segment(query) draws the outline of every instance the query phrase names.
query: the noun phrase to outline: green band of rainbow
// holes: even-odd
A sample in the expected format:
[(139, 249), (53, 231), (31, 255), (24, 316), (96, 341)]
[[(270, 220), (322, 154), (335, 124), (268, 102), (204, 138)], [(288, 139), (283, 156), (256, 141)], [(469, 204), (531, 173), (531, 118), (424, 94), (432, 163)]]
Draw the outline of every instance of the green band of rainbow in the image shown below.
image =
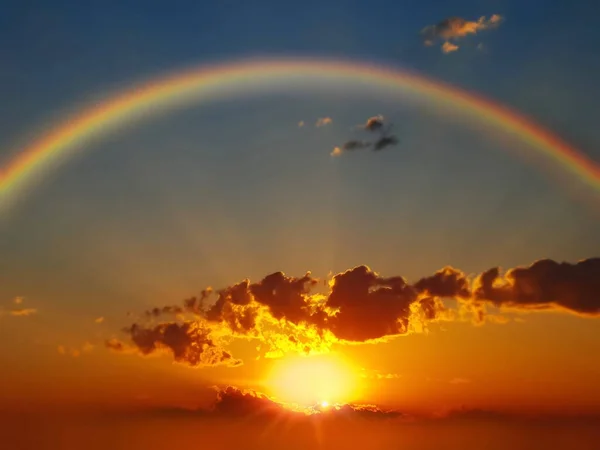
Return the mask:
[(106, 133), (120, 123), (134, 116), (158, 109), (175, 98), (184, 98), (190, 95), (199, 98), (223, 95), (230, 88), (252, 88), (250, 81), (267, 82), (298, 78), (320, 80), (331, 79), (369, 83), (396, 89), (402, 87), (471, 114), (519, 138), (553, 159), (573, 175), (594, 189), (600, 191), (600, 166), (550, 132), (516, 112), (482, 97), (426, 77), (395, 69), (356, 62), (302, 58), (298, 59), (265, 59), (228, 63), (202, 67), (177, 73), (122, 92), (97, 105), (82, 111), (64, 122), (19, 152), (0, 172), (0, 207), (8, 202), (21, 188), (41, 175), (41, 171), (55, 159), (71, 150), (81, 150), (86, 139), (99, 133)]

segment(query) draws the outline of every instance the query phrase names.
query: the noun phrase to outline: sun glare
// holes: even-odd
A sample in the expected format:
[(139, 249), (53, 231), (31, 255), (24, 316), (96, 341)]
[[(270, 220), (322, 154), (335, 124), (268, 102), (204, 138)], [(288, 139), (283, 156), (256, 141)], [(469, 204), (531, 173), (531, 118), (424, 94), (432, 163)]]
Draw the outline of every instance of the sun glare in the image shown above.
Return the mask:
[(350, 366), (342, 360), (331, 355), (321, 355), (313, 357), (297, 357), (293, 359), (285, 359), (277, 362), (270, 376), (268, 384), (274, 395), (281, 401), (303, 405), (319, 405), (324, 409), (335, 403), (345, 403), (351, 401), (356, 392), (356, 379)]

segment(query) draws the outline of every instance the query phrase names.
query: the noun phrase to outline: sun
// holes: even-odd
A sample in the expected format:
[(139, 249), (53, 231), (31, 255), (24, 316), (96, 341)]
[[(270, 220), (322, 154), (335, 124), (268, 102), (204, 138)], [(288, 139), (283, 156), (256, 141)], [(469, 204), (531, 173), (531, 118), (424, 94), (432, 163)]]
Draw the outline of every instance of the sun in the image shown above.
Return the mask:
[(346, 403), (352, 400), (356, 393), (356, 385), (357, 377), (349, 364), (341, 358), (330, 355), (317, 355), (319, 356), (297, 357), (284, 359), (276, 362), (267, 382), (269, 388), (276, 397), (283, 402), (294, 403), (307, 406), (314, 405), (319, 405), (324, 409), (335, 403)]

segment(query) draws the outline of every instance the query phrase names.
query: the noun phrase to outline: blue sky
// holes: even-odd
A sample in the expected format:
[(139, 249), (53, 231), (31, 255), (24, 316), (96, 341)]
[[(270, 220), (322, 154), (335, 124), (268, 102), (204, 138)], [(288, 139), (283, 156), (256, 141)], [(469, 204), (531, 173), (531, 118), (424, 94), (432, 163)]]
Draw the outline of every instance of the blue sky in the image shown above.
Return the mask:
[[(501, 146), (523, 144), (498, 142), (460, 122), (436, 115), (392, 92), (366, 97), (349, 85), (347, 97), (279, 92), (166, 113), (89, 145), (91, 152), (66, 164), (21, 203), (12, 216), (0, 224), (0, 265), (3, 275), (0, 292), (5, 299), (19, 294), (52, 302), (78, 314), (103, 315), (127, 308), (187, 296), (207, 284), (224, 285), (249, 275), (257, 277), (282, 268), (298, 275), (311, 268), (318, 276), (366, 262), (382, 272), (418, 277), (451, 263), (469, 272), (487, 269), (491, 265), (527, 264), (541, 257), (575, 260), (599, 253), (599, 219), (588, 203), (579, 203), (545, 175), (505, 152)], [(317, 55), (369, 61), (409, 68), (489, 96), (526, 113), (600, 162), (600, 130), (593, 119), (600, 116), (600, 61), (596, 56), (600, 40), (593, 1), (394, 1), (293, 2), (265, 1), (163, 2), (125, 2), (85, 4), (75, 2), (5, 3), (0, 21), (0, 99), (0, 161), (68, 111), (123, 86), (196, 64), (253, 56)], [(349, 135), (349, 127), (379, 112), (394, 120), (402, 143), (383, 154), (356, 154), (332, 162), (327, 153)], [(445, 56), (438, 47), (423, 47), (418, 31), (451, 15), (472, 19), (497, 13), (507, 18), (499, 28), (464, 38), (460, 51)], [(333, 126), (316, 129), (310, 124), (326, 114), (334, 119)], [(308, 127), (297, 129), (297, 120), (307, 120)]]

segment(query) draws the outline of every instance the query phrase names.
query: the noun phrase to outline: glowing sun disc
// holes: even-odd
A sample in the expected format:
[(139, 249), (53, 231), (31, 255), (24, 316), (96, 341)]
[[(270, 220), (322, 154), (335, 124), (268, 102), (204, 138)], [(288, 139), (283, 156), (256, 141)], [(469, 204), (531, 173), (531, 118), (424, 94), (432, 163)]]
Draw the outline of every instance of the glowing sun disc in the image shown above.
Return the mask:
[(271, 373), (267, 384), (275, 396), (282, 401), (304, 405), (320, 405), (323, 409), (334, 403), (346, 403), (354, 396), (356, 379), (350, 366), (342, 360), (331, 355), (323, 355), (312, 357), (299, 357), (281, 360), (276, 363)]

